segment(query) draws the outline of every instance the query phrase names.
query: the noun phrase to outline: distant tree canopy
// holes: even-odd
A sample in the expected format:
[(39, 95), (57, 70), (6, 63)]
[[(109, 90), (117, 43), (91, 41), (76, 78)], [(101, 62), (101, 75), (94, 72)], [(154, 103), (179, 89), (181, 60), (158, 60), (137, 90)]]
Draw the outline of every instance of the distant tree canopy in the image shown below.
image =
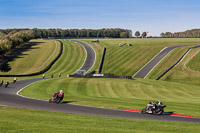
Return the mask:
[(193, 37), (196, 38), (194, 37), (199, 38), (200, 36), (200, 29), (193, 29), (191, 30), (187, 30), (183, 32), (177, 32), (173, 33), (169, 32), (161, 33), (160, 35), (161, 37), (172, 38), (182, 38), (186, 37), (187, 38)]
[(140, 32), (138, 31), (136, 31), (135, 34), (136, 37), (139, 37), (140, 36)]
[(147, 32), (143, 32), (142, 35), (143, 39), (144, 38), (147, 36)]
[(7, 35), (5, 34), (1, 37), (0, 44), (0, 55), (1, 55), (7, 52), (14, 47), (15, 47), (23, 43), (27, 42), (31, 39), (34, 38), (33, 31), (31, 30), (21, 30), (23, 31), (14, 32), (16, 31), (8, 32)]
[(44, 38), (58, 37), (59, 38), (74, 38), (85, 37), (83, 38), (92, 37), (98, 37), (121, 38), (127, 38), (132, 37), (132, 33), (131, 30), (117, 28), (113, 29), (64, 29), (66, 30), (60, 29), (39, 29), (36, 28), (32, 29), (0, 29), (0, 55), (1, 55), (7, 52), (13, 48), (23, 43), (27, 42), (31, 39)]
[[(95, 30), (91, 29), (65, 29), (67, 30), (59, 29), (33, 29), (36, 38), (40, 38), (57, 37), (67, 38), (74, 37), (72, 38), (87, 37), (85, 38), (94, 37), (103, 37), (118, 38), (126, 36), (127, 38), (132, 37), (130, 33), (131, 33), (131, 30), (121, 29), (99, 29)], [(120, 34), (124, 33), (123, 34), (123, 35)]]

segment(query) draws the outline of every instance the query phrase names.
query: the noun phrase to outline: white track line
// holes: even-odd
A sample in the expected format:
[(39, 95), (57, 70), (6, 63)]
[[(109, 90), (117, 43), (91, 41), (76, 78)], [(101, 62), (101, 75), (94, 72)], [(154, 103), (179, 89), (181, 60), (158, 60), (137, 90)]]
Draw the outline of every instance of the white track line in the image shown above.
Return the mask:
[(90, 69), (92, 69), (96, 61), (96, 52), (92, 46), (88, 44), (93, 50), (95, 54), (95, 59), (91, 68), (86, 72), (90, 71)]
[[(76, 73), (76, 71), (80, 70), (82, 68), (86, 61), (87, 57), (87, 51), (84, 46), (80, 43), (76, 42), (77, 43), (84, 48), (84, 49), (86, 53), (86, 57), (84, 62), (80, 68), (73, 73), (72, 74)], [(95, 54), (95, 59), (93, 64), (91, 68), (87, 71), (85, 72), (88, 72), (94, 65), (96, 61), (96, 52), (93, 48), (93, 47), (88, 44), (86, 45), (88, 45), (92, 48)]]
[(33, 84), (42, 80), (42, 79), (37, 81), (30, 83), (32, 84), (29, 84), (26, 86), (22, 88), (18, 91), (17, 92), (16, 94), (21, 97), (29, 99), (31, 99), (35, 100), (49, 102), (47, 100), (43, 100), (29, 97), (24, 96), (19, 94), (23, 89)]

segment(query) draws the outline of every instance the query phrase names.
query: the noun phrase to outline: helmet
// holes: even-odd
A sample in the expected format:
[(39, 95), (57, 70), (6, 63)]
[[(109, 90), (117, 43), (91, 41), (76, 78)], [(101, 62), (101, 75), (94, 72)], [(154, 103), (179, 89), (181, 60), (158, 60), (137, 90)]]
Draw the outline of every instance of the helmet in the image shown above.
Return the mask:
[(63, 93), (63, 90), (60, 90), (60, 93)]

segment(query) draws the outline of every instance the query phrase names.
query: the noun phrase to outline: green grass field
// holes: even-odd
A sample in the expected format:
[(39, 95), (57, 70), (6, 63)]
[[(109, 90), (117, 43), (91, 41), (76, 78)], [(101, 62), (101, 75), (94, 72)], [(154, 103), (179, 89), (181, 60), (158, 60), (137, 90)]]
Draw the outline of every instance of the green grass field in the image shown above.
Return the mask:
[[(63, 54), (61, 56), (50, 69), (50, 70), (45, 73), (46, 77), (50, 77), (52, 73), (54, 76), (58, 76), (60, 72), (62, 75), (63, 76), (67, 76), (65, 75), (70, 74), (74, 72), (81, 67), (85, 59), (86, 55), (85, 50), (84, 51), (83, 47), (76, 43), (68, 41), (62, 41), (63, 43)], [(39, 76), (23, 77), (19, 77), (18, 80), (20, 80), (30, 78), (42, 77), (42, 75), (37, 75)], [(12, 78), (0, 77), (0, 80), (4, 80), (4, 81), (8, 80), (12, 81), (14, 79)], [(40, 56), (37, 55), (39, 59)]]
[(63, 53), (56, 63), (54, 64), (50, 70), (45, 73), (45, 75), (50, 76), (52, 74), (56, 74), (57, 76), (60, 72), (63, 76), (65, 75), (74, 73), (75, 71), (81, 67), (85, 60), (86, 54), (86, 53), (83, 47), (76, 43), (69, 41), (62, 41), (64, 45), (63, 49)]
[(197, 107), (200, 106), (200, 86), (194, 86), (190, 85), (175, 83), (170, 83), (162, 81), (148, 80), (136, 79), (138, 80), (113, 79), (94, 79), (60, 78), (58, 79), (52, 79), (41, 81), (31, 85), (20, 92), (20, 94), (30, 97), (47, 100), (51, 97), (53, 93), (61, 89), (65, 92), (65, 96), (64, 101), (73, 101), (72, 104), (86, 105), (91, 106), (107, 108), (118, 109), (122, 108), (123, 109), (135, 109), (140, 110), (146, 106), (147, 102), (152, 101), (160, 100), (167, 105), (166, 111), (174, 111), (175, 113), (191, 115), (196, 116), (200, 116), (200, 108)]
[(179, 48), (175, 49), (170, 53), (169, 54), (169, 55), (160, 62), (153, 70), (146, 78), (149, 79), (155, 79), (168, 69), (170, 67), (178, 61), (183, 54), (188, 48), (189, 47), (182, 47), (184, 48)]
[[(101, 41), (98, 43), (94, 43), (90, 42), (93, 40), (82, 40), (88, 43), (92, 44), (92, 47), (100, 43), (101, 47), (105, 47), (107, 48), (106, 55), (103, 67), (103, 69), (102, 73), (112, 73), (116, 75), (133, 75), (143, 66), (151, 59), (162, 49), (167, 46), (177, 45), (192, 44), (199, 44), (200, 40), (200, 39), (192, 38), (171, 38), (159, 39), (151, 38), (153, 39), (147, 38), (149, 39), (144, 38), (146, 39), (98, 39)], [(118, 44), (121, 43), (125, 43), (134, 45), (130, 47), (126, 46), (124, 47), (119, 47)], [(101, 54), (102, 53), (98, 54), (101, 55)]]
[(199, 47), (198, 51), (196, 51), (192, 57), (192, 59), (187, 63), (187, 67), (190, 69), (197, 71), (200, 71), (200, 49)]
[(42, 70), (49, 65), (50, 62), (58, 55), (60, 48), (60, 44), (58, 41), (56, 42), (53, 40), (32, 40), (29, 42), (34, 44), (30, 47), (31, 48), (25, 50), (12, 61), (8, 62), (9, 66), (12, 69), (7, 72), (0, 72), (0, 74), (5, 75), (11, 75), (24, 74), (28, 74), (40, 71)]
[(0, 124), (0, 128), (1, 132), (10, 132), (14, 133), (21, 132), (19, 133), (36, 132), (45, 133), (54, 132), (65, 133), (63, 132), (78, 133), (88, 133), (92, 132), (99, 133), (133, 133), (133, 132), (137, 133), (141, 133), (145, 132), (152, 133), (195, 133), (200, 130), (200, 124), (193, 123), (173, 122), (154, 121), (150, 120), (125, 119), (117, 118), (103, 117), (95, 116), (81, 115), (55, 112), (26, 109), (21, 109), (17, 108), (7, 107), (0, 106), (1, 118)]
[[(192, 56), (196, 55), (200, 48), (196, 48), (198, 49), (192, 49), (185, 57), (180, 63), (171, 70), (164, 76), (160, 79), (162, 80), (172, 82), (177, 82), (185, 84), (190, 84), (195, 86), (199, 86), (200, 84), (200, 73), (199, 71), (188, 68), (189, 65), (190, 67), (190, 61), (192, 61), (196, 60), (192, 66), (194, 69), (199, 67), (198, 54), (196, 57), (192, 58)], [(163, 61), (161, 64), (165, 64)], [(155, 69), (154, 71), (158, 70), (159, 69)], [(169, 59), (168, 57), (166, 60)], [(197, 56), (197, 61), (196, 59)]]

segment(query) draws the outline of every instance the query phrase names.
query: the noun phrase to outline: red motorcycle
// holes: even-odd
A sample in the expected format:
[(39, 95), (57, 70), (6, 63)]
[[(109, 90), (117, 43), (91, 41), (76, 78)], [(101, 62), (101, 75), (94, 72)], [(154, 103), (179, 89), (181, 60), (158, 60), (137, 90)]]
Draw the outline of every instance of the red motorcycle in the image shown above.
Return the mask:
[(63, 101), (64, 96), (64, 92), (62, 90), (59, 92), (55, 92), (52, 97), (49, 101), (49, 103), (61, 103), (62, 99)]

